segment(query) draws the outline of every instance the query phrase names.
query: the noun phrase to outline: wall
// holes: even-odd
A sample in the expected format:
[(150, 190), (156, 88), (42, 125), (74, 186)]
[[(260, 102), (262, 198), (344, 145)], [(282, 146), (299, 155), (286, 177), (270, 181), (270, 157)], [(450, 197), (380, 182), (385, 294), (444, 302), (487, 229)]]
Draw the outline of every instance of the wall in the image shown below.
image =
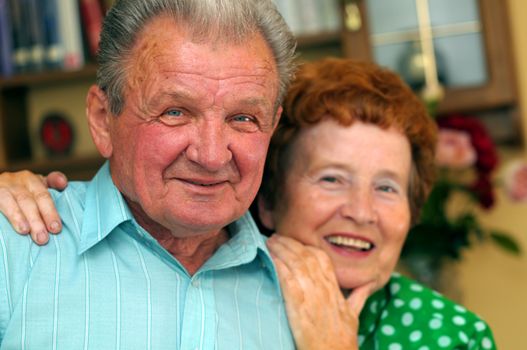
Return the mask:
[[(497, 343), (499, 349), (516, 350), (522, 350), (527, 349), (527, 338), (525, 332), (527, 321), (527, 204), (512, 204), (502, 192), (498, 192), (498, 204), (495, 209), (490, 212), (482, 212), (480, 216), (482, 221), (486, 226), (504, 230), (514, 235), (520, 242), (524, 248), (524, 254), (520, 257), (514, 257), (503, 252), (490, 243), (481, 245), (469, 252), (459, 270), (459, 280), (462, 290), (464, 304), (487, 320), (493, 329)], [(527, 36), (527, 23), (523, 17), (527, 12), (527, 2), (523, 0), (508, 0), (507, 4), (509, 8), (510, 22), (518, 82), (518, 90), (521, 110), (527, 110)], [(503, 164), (508, 159), (516, 157), (525, 157), (525, 152), (521, 150), (500, 149)], [(527, 135), (527, 116), (521, 114), (523, 135)]]

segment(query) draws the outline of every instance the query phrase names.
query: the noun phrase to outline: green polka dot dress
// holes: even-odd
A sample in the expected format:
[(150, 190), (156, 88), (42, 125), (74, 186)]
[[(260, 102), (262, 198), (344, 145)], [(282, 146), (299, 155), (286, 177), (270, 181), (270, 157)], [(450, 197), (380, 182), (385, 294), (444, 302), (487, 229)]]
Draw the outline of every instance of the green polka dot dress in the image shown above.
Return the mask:
[(361, 350), (394, 350), (477, 349), (496, 349), (491, 330), (486, 323), (473, 313), (436, 292), (418, 283), (398, 274), (393, 274), (388, 284), (369, 298), (360, 316), (359, 343)]

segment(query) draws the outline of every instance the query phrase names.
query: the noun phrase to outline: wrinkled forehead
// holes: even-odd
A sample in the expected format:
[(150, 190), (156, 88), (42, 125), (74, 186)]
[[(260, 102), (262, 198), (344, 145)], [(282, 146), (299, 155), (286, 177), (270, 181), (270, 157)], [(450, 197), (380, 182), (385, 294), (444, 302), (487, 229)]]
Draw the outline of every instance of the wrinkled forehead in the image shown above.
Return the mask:
[(211, 77), (220, 79), (229, 74), (234, 75), (237, 70), (242, 74), (252, 73), (255, 79), (264, 76), (270, 88), (278, 90), (279, 82), (279, 74), (275, 59), (271, 50), (264, 38), (258, 31), (247, 32), (246, 37), (242, 43), (225, 37), (217, 41), (216, 35), (210, 36), (195, 35), (185, 23), (177, 23), (172, 17), (160, 16), (146, 26), (138, 38), (131, 52), (127, 64), (131, 67), (128, 71), (135, 72), (130, 77), (129, 85), (133, 86), (141, 83), (148, 78), (148, 73), (159, 72), (166, 70), (185, 70), (189, 72), (204, 73)]

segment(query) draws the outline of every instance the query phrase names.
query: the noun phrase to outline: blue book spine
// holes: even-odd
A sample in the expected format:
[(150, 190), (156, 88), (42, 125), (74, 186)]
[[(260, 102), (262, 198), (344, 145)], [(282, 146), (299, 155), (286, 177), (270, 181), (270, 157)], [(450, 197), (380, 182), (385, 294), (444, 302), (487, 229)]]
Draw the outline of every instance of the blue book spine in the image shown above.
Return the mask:
[(23, 9), (26, 13), (26, 17), (29, 25), (30, 41), (29, 51), (30, 55), (30, 64), (31, 70), (36, 71), (43, 70), (45, 63), (45, 35), (43, 13), (43, 2), (40, 0), (25, 0)]
[(60, 31), (58, 14), (59, 12), (57, 0), (43, 0), (44, 4), (44, 16), (45, 42), (45, 59), (47, 67), (53, 69), (62, 67), (64, 56), (64, 49)]
[(14, 71), (14, 67), (12, 57), (13, 52), (12, 39), (12, 31), (9, 11), (8, 4), (7, 0), (0, 0), (0, 76), (7, 77), (13, 75)]
[(13, 60), (16, 73), (21, 73), (27, 71), (29, 67), (30, 51), (30, 43), (29, 32), (26, 19), (22, 10), (22, 0), (9, 0), (9, 8), (11, 16), (13, 47)]

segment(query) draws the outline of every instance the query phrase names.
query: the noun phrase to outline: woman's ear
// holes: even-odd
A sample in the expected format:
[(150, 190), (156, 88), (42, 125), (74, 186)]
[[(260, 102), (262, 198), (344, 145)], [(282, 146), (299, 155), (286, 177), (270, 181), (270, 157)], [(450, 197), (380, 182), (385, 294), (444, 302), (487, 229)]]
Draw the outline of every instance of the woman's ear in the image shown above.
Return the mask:
[(108, 158), (112, 155), (113, 149), (111, 140), (110, 123), (110, 119), (112, 116), (109, 110), (107, 95), (96, 85), (92, 85), (88, 92), (86, 100), (86, 113), (90, 132), (93, 140), (98, 150), (104, 158)]
[(258, 195), (257, 200), (258, 213), (260, 221), (264, 227), (270, 230), (274, 230), (275, 228), (275, 224), (273, 215), (272, 211), (268, 208), (268, 206), (265, 202), (262, 195)]

